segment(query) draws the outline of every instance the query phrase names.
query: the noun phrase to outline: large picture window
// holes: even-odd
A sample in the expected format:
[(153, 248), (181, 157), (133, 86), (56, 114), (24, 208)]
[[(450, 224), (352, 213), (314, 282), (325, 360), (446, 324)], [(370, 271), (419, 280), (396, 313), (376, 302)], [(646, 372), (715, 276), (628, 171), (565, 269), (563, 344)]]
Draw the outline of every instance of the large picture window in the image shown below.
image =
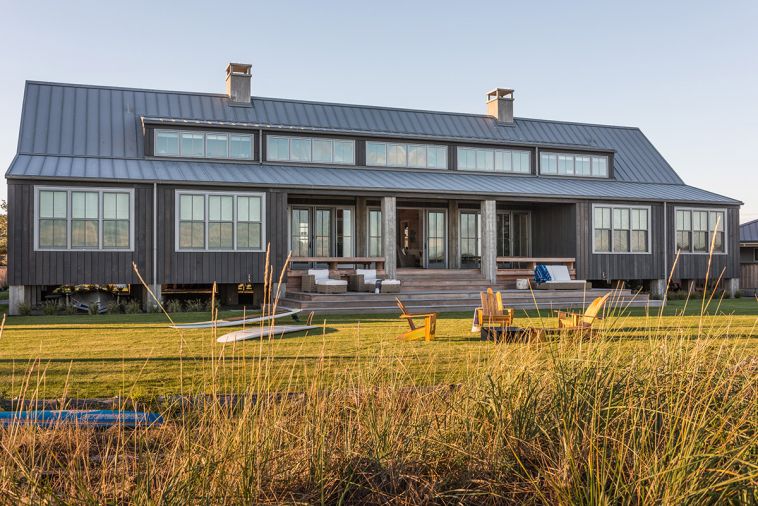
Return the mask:
[(106, 189), (82, 187), (68, 188), (35, 187), (35, 249), (42, 250), (132, 250), (133, 192), (128, 189)]
[(467, 171), (477, 171), (511, 173), (527, 174), (531, 173), (530, 152), (522, 150), (511, 150), (457, 147), (458, 161), (458, 170)]
[(247, 250), (262, 251), (265, 243), (264, 209), (265, 195), (260, 193), (198, 192), (183, 191), (177, 192), (176, 207), (177, 224), (176, 229), (176, 250), (181, 251), (243, 251)]
[(253, 134), (222, 132), (211, 132), (156, 129), (154, 135), (154, 156), (161, 157), (182, 157), (224, 159), (249, 160), (253, 159)]
[(609, 177), (609, 165), (607, 156), (565, 153), (540, 152), (540, 174), (547, 175), (577, 176), (582, 177), (598, 177), (605, 178)]
[(714, 253), (726, 253), (725, 235), (726, 225), (726, 212), (722, 209), (675, 208), (676, 248), (683, 253), (690, 253), (709, 254), (712, 240), (714, 244)]
[(346, 140), (300, 137), (291, 137), (268, 135), (267, 141), (266, 159), (270, 161), (287, 161), (311, 163), (327, 163), (353, 165), (355, 161), (355, 142), (351, 140)]
[(594, 205), (593, 210), (593, 253), (626, 253), (645, 254), (650, 253), (650, 207)]
[(366, 141), (366, 166), (383, 166), (440, 169), (447, 169), (447, 147), (438, 145), (392, 143)]

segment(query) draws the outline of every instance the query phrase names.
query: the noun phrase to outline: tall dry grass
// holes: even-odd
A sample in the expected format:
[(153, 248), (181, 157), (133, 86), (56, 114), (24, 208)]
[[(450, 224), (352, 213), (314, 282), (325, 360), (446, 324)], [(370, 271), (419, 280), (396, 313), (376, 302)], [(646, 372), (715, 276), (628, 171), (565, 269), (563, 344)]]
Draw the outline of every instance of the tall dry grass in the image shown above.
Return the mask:
[[(167, 422), (158, 428), (96, 430), (84, 427), (59, 426), (51, 429), (14, 425), (0, 429), (0, 498), (5, 504), (50, 502), (57, 503), (221, 504), (252, 503), (401, 504), (437, 503), (444, 504), (755, 504), (758, 499), (758, 357), (745, 352), (744, 341), (724, 339), (719, 326), (729, 327), (728, 318), (700, 325), (696, 335), (670, 327), (670, 333), (645, 339), (639, 346), (624, 347), (612, 322), (588, 341), (565, 335), (554, 341), (535, 344), (483, 345), (488, 359), (460, 364), (470, 372), (464, 383), (431, 385), (418, 374), (420, 357), (408, 359), (379, 355), (373, 362), (335, 372), (329, 368), (326, 349), (308, 389), (277, 394), (249, 384), (264, 385), (276, 358), (260, 348), (256, 357), (244, 359), (251, 374), (232, 385), (217, 380), (224, 368), (241, 359), (222, 347), (206, 367), (207, 383), (216, 387), (211, 396), (185, 397), (159, 406)], [(267, 298), (274, 306), (277, 293), (269, 288)]]

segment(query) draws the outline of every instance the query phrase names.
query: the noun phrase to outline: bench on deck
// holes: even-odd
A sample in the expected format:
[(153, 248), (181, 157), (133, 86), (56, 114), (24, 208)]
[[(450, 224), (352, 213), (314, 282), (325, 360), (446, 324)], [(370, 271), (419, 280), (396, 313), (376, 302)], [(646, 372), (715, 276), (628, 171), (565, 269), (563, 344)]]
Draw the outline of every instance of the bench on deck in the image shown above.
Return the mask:
[(575, 279), (576, 275), (575, 264), (577, 259), (565, 257), (530, 257), (508, 256), (498, 256), (497, 261), (498, 269), (496, 278), (508, 288), (514, 288), (517, 279), (522, 278), (532, 279), (537, 264), (565, 265), (572, 279)]
[[(344, 257), (310, 256), (308, 257), (292, 257), (289, 271), (288, 272), (288, 290), (299, 291), (302, 286), (302, 277), (308, 274), (308, 269), (315, 265), (326, 265), (332, 279), (348, 278), (351, 274), (355, 274), (358, 267), (364, 267), (368, 269), (375, 269), (378, 275), (384, 275), (385, 258), (368, 256)], [(298, 264), (306, 264), (305, 268), (298, 268)]]

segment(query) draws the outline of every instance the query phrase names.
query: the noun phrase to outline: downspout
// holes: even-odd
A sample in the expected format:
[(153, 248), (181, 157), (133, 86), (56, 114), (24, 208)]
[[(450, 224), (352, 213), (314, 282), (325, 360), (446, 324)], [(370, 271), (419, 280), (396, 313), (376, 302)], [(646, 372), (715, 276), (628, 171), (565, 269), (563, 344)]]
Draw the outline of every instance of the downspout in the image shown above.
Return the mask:
[(153, 235), (152, 268), (152, 284), (155, 285), (157, 284), (157, 254), (158, 250), (157, 243), (157, 200), (157, 183), (153, 182)]
[(665, 200), (663, 203), (663, 225), (664, 229), (663, 238), (664, 246), (663, 244), (664, 262), (664, 271), (663, 276), (664, 284), (663, 305), (665, 306), (666, 302), (668, 278), (670, 270), (668, 264), (668, 238), (667, 215), (667, 203)]

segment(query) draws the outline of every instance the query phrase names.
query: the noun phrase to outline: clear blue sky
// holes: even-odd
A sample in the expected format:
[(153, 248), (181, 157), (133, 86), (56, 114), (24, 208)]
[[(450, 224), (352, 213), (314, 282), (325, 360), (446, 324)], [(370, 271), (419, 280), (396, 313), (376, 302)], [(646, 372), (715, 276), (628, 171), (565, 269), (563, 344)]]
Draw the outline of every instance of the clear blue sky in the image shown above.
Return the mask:
[[(90, 1), (20, 2), (0, 0), (0, 64), (0, 165), (6, 169), (15, 154), (24, 79), (182, 90), (223, 92), (225, 63), (232, 61), (253, 63), (253, 92), (258, 95), (467, 112), (485, 112), (484, 92), (497, 86), (516, 88), (516, 116), (639, 126), (687, 183), (745, 201), (740, 221), (758, 218), (758, 4), (755, 0), (726, 2), (545, 2), (407, 1), (357, 2), (195, 2)], [(0, 196), (7, 194), (3, 179)]]

